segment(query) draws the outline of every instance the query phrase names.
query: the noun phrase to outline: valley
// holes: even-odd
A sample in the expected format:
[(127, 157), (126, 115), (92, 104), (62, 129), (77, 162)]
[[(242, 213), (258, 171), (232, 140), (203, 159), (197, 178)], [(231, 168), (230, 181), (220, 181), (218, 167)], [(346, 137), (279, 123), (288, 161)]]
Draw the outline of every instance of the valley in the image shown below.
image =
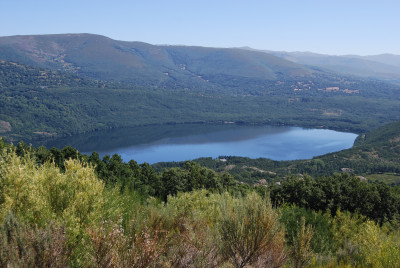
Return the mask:
[(0, 211), (0, 267), (203, 268), (268, 268), (400, 267), (400, 68), (399, 1), (207, 1), (23, 1), (0, 1)]
[[(400, 87), (390, 61), (384, 56), (385, 66), (369, 62), (373, 59), (383, 61), (382, 57), (353, 61), (342, 68), (343, 58), (334, 58), (324, 66), (299, 58), (291, 61), (284, 55), (246, 49), (231, 49), (181, 46), (157, 46), (139, 42), (124, 42), (88, 33), (58, 35), (0, 37), (0, 241), (0, 266), (125, 267), (262, 267), (335, 267), (340, 266), (383, 267), (399, 262), (400, 168)], [(332, 141), (326, 139), (334, 130), (353, 133), (346, 146), (310, 155), (305, 159), (276, 161), (259, 155), (246, 157), (230, 150), (224, 155), (197, 158), (192, 161), (171, 161), (155, 160), (152, 165), (115, 153), (117, 148), (142, 144), (160, 144), (160, 140), (167, 139), (178, 145), (204, 143), (204, 136), (213, 136), (206, 155), (214, 149), (218, 150), (217, 141), (233, 139), (228, 149), (237, 147), (251, 136), (258, 141), (255, 145), (242, 144), (247, 150), (256, 151), (269, 141), (278, 146), (285, 133), (299, 127), (313, 128), (300, 143), (304, 147), (327, 147)], [(257, 257), (244, 259), (245, 250), (229, 256), (231, 245), (239, 246), (245, 244), (255, 245), (250, 253)], [(291, 143), (285, 150), (277, 146), (276, 151), (285, 157), (297, 154), (302, 147)], [(279, 140), (261, 135), (260, 128), (269, 125)], [(180, 153), (178, 149), (167, 148), (166, 154)], [(322, 144), (307, 143), (307, 139), (315, 142), (322, 138)], [(242, 266), (235, 263), (238, 258), (244, 260)], [(85, 154), (76, 148), (88, 148)], [(200, 151), (195, 145), (188, 150)]]
[[(396, 56), (391, 61), (388, 56), (363, 58), (359, 57), (329, 57), (325, 55), (260, 51), (243, 48), (215, 48), (184, 46), (157, 46), (139, 42), (124, 42), (97, 35), (85, 34), (69, 34), (67, 35), (15, 36), (0, 38), (0, 131), (6, 141), (17, 143), (22, 140), (36, 145), (51, 144), (51, 140), (64, 139), (77, 135), (87, 139), (94, 139), (96, 131), (127, 131), (131, 128), (175, 129), (181, 126), (189, 128), (191, 123), (205, 129), (228, 122), (237, 126), (292, 126), (329, 129), (359, 134), (378, 129), (388, 123), (400, 120), (400, 86), (386, 77), (371, 75), (372, 70), (378, 69), (390, 73), (397, 73)], [(221, 173), (228, 165), (230, 173), (237, 174), (236, 179), (253, 183), (266, 174), (256, 170), (266, 170), (282, 176), (307, 173), (316, 176), (329, 175), (344, 168), (359, 174), (386, 172), (397, 174), (396, 161), (383, 164), (371, 153), (364, 153), (362, 157), (345, 155), (354, 154), (357, 145), (351, 149), (305, 161), (287, 161), (258, 160), (229, 156), (228, 161), (223, 163), (205, 159), (195, 160)], [(373, 162), (384, 169), (374, 171), (363, 168)], [(349, 63), (345, 73), (330, 67)], [(396, 177), (390, 177), (389, 181), (397, 183)], [(138, 134), (131, 142), (142, 139)], [(276, 181), (273, 175), (267, 180)], [(363, 76), (356, 71), (364, 70)], [(381, 178), (376, 174), (370, 178)]]
[(9, 141), (34, 140), (50, 137), (59, 137), (93, 131), (137, 126), (191, 123), (219, 123), (227, 121), (239, 124), (261, 124), (327, 128), (358, 133), (369, 130), (389, 122), (400, 120), (400, 86), (385, 80), (356, 76), (352, 74), (340, 74), (293, 62), (259, 51), (251, 51), (244, 49), (231, 49), (176, 46), (158, 46), (137, 42), (123, 42), (96, 35), (84, 34), (0, 37), (0, 102), (1, 106), (0, 115), (2, 135)]

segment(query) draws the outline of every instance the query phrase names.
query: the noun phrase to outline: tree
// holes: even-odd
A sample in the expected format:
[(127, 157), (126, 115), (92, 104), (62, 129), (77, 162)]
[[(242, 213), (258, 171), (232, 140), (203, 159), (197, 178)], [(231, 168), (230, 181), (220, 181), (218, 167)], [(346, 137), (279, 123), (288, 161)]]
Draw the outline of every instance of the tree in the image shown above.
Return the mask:
[(168, 195), (176, 195), (177, 193), (183, 191), (181, 192), (186, 191), (187, 185), (187, 174), (184, 170), (177, 168), (171, 168), (171, 169), (164, 171), (161, 176), (161, 180), (163, 185), (163, 192), (162, 196), (165, 201), (167, 200)]

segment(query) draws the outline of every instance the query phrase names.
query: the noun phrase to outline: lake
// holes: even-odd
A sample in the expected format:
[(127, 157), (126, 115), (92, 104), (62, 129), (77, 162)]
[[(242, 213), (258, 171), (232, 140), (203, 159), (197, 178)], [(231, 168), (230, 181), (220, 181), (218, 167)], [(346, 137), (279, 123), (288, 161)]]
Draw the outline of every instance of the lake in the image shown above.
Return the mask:
[(67, 145), (77, 148), (80, 152), (90, 154), (94, 151), (98, 152), (101, 156), (119, 154), (125, 162), (133, 159), (139, 163), (147, 162), (151, 164), (159, 162), (193, 160), (200, 157), (239, 156), (254, 158), (267, 158), (275, 160), (286, 160), (309, 159), (315, 156), (351, 148), (357, 135), (352, 133), (346, 133), (323, 129), (308, 129), (296, 127), (276, 126), (255, 126), (228, 124), (218, 125), (196, 124), (177, 125), (149, 126), (119, 129), (89, 133), (45, 142), (44, 146), (61, 148)]

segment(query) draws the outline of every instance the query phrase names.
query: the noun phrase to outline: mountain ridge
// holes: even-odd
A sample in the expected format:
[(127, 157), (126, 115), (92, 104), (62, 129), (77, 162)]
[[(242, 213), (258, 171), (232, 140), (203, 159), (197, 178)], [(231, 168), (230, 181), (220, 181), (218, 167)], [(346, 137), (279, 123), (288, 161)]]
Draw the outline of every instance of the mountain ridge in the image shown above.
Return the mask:
[[(33, 64), (37, 66), (80, 73), (93, 78), (110, 79), (121, 81), (136, 81), (141, 77), (158, 80), (165, 80), (174, 75), (178, 78), (184, 76), (192, 78), (217, 72), (217, 74), (259, 78), (264, 79), (273, 79), (277, 76), (273, 68), (278, 67), (282, 69), (293, 71), (293, 75), (312, 72), (309, 69), (277, 57), (256, 52), (248, 53), (238, 49), (229, 49), (188, 46), (165, 46), (153, 45), (142, 42), (117, 41), (104, 36), (88, 34), (71, 34), (61, 35), (16, 36), (0, 38), (0, 58), (5, 60), (16, 61), (26, 64)], [(206, 64), (213, 58), (212, 66)], [(231, 66), (238, 66), (237, 69), (230, 69)], [(272, 67), (267, 64), (271, 62)], [(242, 63), (246, 64), (241, 68)], [(14, 53), (9, 53), (10, 49)]]
[(400, 56), (392, 54), (384, 54), (367, 56), (351, 55), (329, 55), (310, 52), (301, 52), (299, 51), (293, 52), (261, 50), (267, 53), (301, 64), (323, 68), (323, 69), (347, 75), (351, 75), (382, 80), (396, 83), (400, 83)]

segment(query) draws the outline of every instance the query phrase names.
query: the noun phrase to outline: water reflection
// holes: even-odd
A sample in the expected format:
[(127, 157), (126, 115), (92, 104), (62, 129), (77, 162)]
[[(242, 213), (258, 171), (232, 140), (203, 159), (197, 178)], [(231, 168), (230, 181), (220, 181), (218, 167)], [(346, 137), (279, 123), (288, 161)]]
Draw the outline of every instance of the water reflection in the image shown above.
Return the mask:
[(244, 156), (254, 158), (263, 157), (278, 160), (290, 160), (311, 158), (315, 156), (351, 147), (357, 135), (350, 133), (343, 133), (330, 130), (314, 129), (306, 129), (294, 127), (252, 126), (244, 126), (231, 124), (219, 125), (193, 124), (152, 126), (128, 128), (97, 132), (55, 140), (47, 141), (44, 145), (48, 147), (53, 147), (61, 148), (67, 145), (77, 148), (81, 152), (90, 153), (96, 150), (101, 155), (119, 153), (125, 161), (133, 159), (140, 163), (144, 162), (153, 163), (163, 161), (180, 161), (189, 160), (201, 157), (217, 157), (221, 155), (227, 155)]

